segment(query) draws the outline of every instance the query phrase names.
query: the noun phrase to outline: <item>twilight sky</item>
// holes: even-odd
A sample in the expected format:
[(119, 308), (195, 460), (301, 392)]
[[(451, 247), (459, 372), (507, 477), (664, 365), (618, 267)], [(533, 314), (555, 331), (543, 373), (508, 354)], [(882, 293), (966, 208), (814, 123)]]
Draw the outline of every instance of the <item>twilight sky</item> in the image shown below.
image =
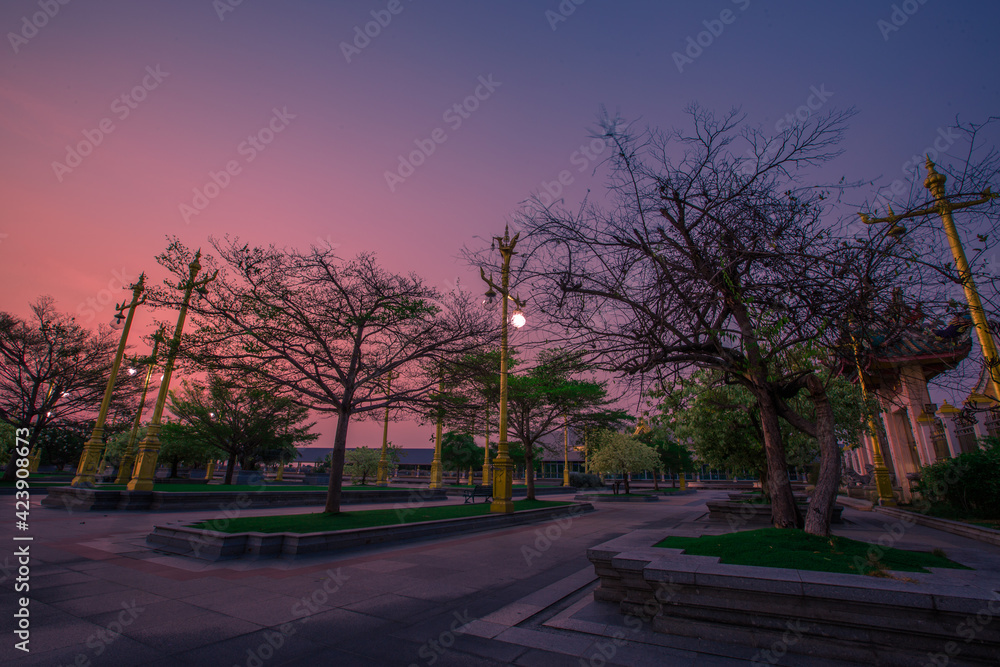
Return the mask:
[[(29, 302), (46, 293), (56, 298), (57, 306), (91, 327), (110, 319), (113, 304), (143, 269), (157, 282), (166, 274), (152, 259), (165, 247), (165, 235), (176, 235), (187, 245), (208, 247), (208, 235), (234, 234), (251, 243), (286, 245), (333, 244), (345, 258), (369, 249), (392, 271), (414, 271), (446, 290), (458, 279), (476, 290), (480, 279), (457, 258), (461, 246), (498, 232), (526, 197), (553, 187), (566, 169), (573, 180), (561, 193), (571, 205), (602, 180), (591, 172), (606, 154), (591, 147), (588, 132), (601, 106), (661, 128), (686, 123), (683, 108), (693, 101), (720, 112), (738, 106), (765, 129), (830, 108), (858, 107), (835, 173), (875, 182), (869, 195), (907, 175), (911, 158), (937, 146), (941, 162), (961, 152), (944, 129), (957, 118), (978, 122), (1000, 110), (997, 76), (1000, 3), (987, 0), (698, 1), (510, 0), (505, 2), (396, 0), (348, 1), (184, 0), (5, 0), (0, 7), (0, 199), (1, 309), (26, 315)], [(430, 429), (402, 425), (389, 437), (401, 446), (425, 446)], [(352, 424), (349, 446), (379, 444), (382, 433), (375, 423)], [(132, 339), (152, 321), (146, 313)]]

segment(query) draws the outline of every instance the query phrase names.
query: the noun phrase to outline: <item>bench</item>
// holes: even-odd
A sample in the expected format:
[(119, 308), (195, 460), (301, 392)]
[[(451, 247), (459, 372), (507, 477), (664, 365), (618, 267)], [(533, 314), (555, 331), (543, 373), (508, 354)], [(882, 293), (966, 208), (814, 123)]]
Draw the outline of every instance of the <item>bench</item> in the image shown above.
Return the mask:
[(477, 496), (480, 496), (484, 498), (484, 502), (492, 501), (492, 486), (475, 485), (472, 489), (468, 489), (464, 491), (464, 503), (467, 504), (471, 502), (474, 503)]

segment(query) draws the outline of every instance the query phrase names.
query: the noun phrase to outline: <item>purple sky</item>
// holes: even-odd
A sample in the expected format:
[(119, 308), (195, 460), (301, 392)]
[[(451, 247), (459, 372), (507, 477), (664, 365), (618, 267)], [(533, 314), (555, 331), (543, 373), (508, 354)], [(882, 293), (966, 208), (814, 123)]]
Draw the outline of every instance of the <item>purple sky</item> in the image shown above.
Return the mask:
[[(87, 1), (7, 0), (0, 7), (4, 43), (0, 48), (0, 196), (0, 275), (3, 309), (24, 315), (34, 298), (45, 293), (89, 327), (108, 320), (124, 286), (145, 269), (157, 282), (164, 274), (152, 258), (165, 247), (165, 235), (177, 235), (186, 245), (207, 247), (208, 235), (236, 234), (246, 241), (303, 247), (319, 242), (334, 244), (344, 256), (375, 249), (386, 268), (418, 272), (431, 284), (447, 290), (458, 280), (476, 290), (480, 279), (456, 257), (462, 246), (499, 232), (522, 201), (569, 169), (574, 180), (562, 193), (572, 205), (602, 180), (590, 174), (602, 156), (584, 153), (599, 105), (661, 128), (686, 123), (683, 108), (694, 100), (721, 113), (736, 105), (769, 131), (790, 113), (858, 107), (835, 173), (885, 186), (906, 176), (903, 163), (932, 147), (955, 117), (978, 121), (1000, 110), (997, 76), (999, 2), (938, 0), (809, 2), (742, 0), (631, 2), (552, 0), (494, 2), (352, 1), (348, 2), (236, 0)], [(389, 434), (398, 446), (424, 446), (431, 429), (402, 424)], [(406, 178), (387, 178), (411, 152), (433, 144), (434, 150)], [(350, 446), (380, 443), (380, 427), (361, 423), (352, 426)], [(152, 320), (148, 314), (139, 319), (141, 333)]]

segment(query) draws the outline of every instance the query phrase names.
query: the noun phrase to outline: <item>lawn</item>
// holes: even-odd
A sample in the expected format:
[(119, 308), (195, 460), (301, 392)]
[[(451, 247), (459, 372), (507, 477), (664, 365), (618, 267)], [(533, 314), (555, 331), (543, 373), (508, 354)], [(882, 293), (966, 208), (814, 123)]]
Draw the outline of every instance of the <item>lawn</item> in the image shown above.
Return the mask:
[[(318, 513), (237, 518), (229, 521), (223, 532), (233, 533), (246, 532), (274, 533), (278, 532), (309, 533), (392, 525), (485, 515), (490, 513), (490, 503), (478, 503), (412, 508), (385, 509), (349, 511), (331, 515), (322, 512)], [(571, 504), (566, 502), (518, 500), (514, 502), (515, 512)], [(218, 530), (215, 526), (218, 521), (193, 523), (190, 527)]]
[(808, 534), (800, 530), (765, 528), (714, 536), (703, 536), (698, 538), (670, 536), (654, 546), (684, 549), (685, 554), (721, 557), (722, 564), (749, 565), (852, 574), (875, 574), (887, 570), (910, 572), (927, 572), (926, 567), (972, 569), (933, 553), (876, 548), (874, 553), (884, 552), (876, 559), (868, 558), (872, 544), (837, 536), (826, 538)]

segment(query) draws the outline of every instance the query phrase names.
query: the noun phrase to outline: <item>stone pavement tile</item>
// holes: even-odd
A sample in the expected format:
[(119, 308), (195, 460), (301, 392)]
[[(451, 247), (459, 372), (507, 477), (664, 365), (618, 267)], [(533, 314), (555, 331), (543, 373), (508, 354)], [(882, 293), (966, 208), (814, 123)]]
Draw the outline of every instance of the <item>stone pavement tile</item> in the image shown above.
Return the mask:
[(117, 593), (123, 596), (132, 590), (120, 584), (92, 578), (88, 581), (63, 585), (40, 588), (36, 588), (34, 577), (31, 582), (31, 599), (48, 603), (111, 593)]
[(177, 600), (181, 602), (265, 626), (277, 625), (295, 620), (303, 615), (295, 612), (296, 607), (301, 609), (299, 599), (240, 586), (236, 586), (229, 589), (190, 596)]
[(434, 612), (439, 606), (428, 601), (387, 593), (373, 598), (366, 599), (343, 607), (345, 609), (358, 612), (385, 619), (402, 622), (417, 622), (427, 612)]
[(314, 655), (321, 650), (323, 646), (300, 636), (295, 632), (286, 635), (283, 631), (275, 628), (269, 628), (230, 638), (171, 656), (197, 664), (222, 666), (231, 665), (267, 665), (271, 667), (282, 665), (305, 657)]
[(509, 626), (484, 621), (476, 619), (472, 621), (462, 628), (466, 634), (486, 638), (492, 638), (509, 628)]
[(107, 612), (114, 612), (121, 611), (124, 605), (133, 605), (142, 606), (168, 599), (145, 591), (130, 589), (124, 591), (100, 594), (66, 600), (51, 602), (52, 606), (78, 617), (83, 618)]
[(388, 634), (402, 628), (399, 624), (390, 622), (364, 614), (343, 609), (334, 609), (312, 615), (295, 624), (296, 636), (321, 644), (332, 646), (359, 636), (376, 636), (380, 633)]
[(500, 609), (482, 618), (483, 621), (509, 626), (514, 626), (541, 611), (544, 607), (533, 604), (526, 604), (519, 601), (507, 605)]
[[(87, 641), (92, 639), (96, 641), (98, 631), (102, 629), (102, 626), (75, 617), (52, 607), (32, 601), (29, 607), (31, 633), (29, 647), (32, 652), (41, 652), (77, 646), (84, 647)], [(11, 655), (18, 656), (24, 653), (13, 648), (13, 618), (9, 609), (4, 609), (3, 628), (4, 641), (0, 650), (0, 654), (5, 660)]]
[[(352, 567), (363, 570), (382, 574), (384, 573), (397, 572), (403, 570), (409, 570), (417, 566), (407, 562), (385, 558), (378, 558), (370, 561), (352, 564)], [(407, 572), (406, 575), (412, 575), (412, 572)]]
[(478, 589), (473, 587), (455, 584), (444, 578), (439, 580), (422, 582), (394, 591), (398, 595), (432, 601), (447, 601), (457, 599), (477, 593)]
[[(319, 666), (352, 667), (373, 667), (373, 663), (369, 658), (343, 651), (333, 647), (319, 645), (313, 652), (286, 663), (286, 667), (315, 667)], [(400, 664), (410, 665), (409, 661)]]
[[(167, 654), (186, 651), (208, 644), (260, 630), (261, 625), (171, 600), (146, 605), (137, 615), (133, 622), (122, 630), (123, 634)], [(118, 613), (93, 615), (88, 620), (104, 628), (117, 619)]]
[(46, 588), (60, 587), (75, 584), (93, 582), (96, 578), (88, 574), (77, 572), (67, 571), (48, 574), (40, 573), (33, 565), (32, 569), (31, 590), (36, 591)]
[[(426, 664), (424, 655), (419, 654), (422, 648), (426, 656), (437, 655), (429, 645), (399, 638), (389, 635), (376, 634), (364, 634), (348, 638), (336, 645), (337, 649), (359, 655), (369, 659), (369, 665), (408, 665), (413, 663)], [(440, 662), (434, 663), (440, 667)]]
[[(598, 661), (590, 662), (583, 660), (579, 657), (545, 651), (540, 649), (529, 649), (514, 661), (514, 665), (526, 667), (618, 667), (615, 663)], [(676, 667), (670, 663), (666, 663), (661, 667)]]
[(455, 639), (453, 650), (471, 654), (490, 659), (497, 660), (505, 664), (510, 664), (527, 650), (525, 647), (498, 641), (493, 641), (481, 637), (465, 634), (460, 634)]
[(526, 647), (535, 648), (577, 656), (587, 654), (594, 645), (594, 638), (589, 636), (572, 636), (564, 634), (551, 632), (544, 632), (523, 628), (512, 627), (496, 636), (494, 640), (508, 642)]
[[(108, 644), (96, 639), (87, 645), (71, 646), (44, 652), (41, 646), (34, 647), (30, 653), (17, 658), (15, 662), (6, 664), (15, 664), (19, 667), (40, 666), (47, 667), (79, 665), (145, 665), (154, 660), (165, 659), (167, 655), (124, 636), (119, 636)], [(32, 647), (36, 640), (32, 639)]]

